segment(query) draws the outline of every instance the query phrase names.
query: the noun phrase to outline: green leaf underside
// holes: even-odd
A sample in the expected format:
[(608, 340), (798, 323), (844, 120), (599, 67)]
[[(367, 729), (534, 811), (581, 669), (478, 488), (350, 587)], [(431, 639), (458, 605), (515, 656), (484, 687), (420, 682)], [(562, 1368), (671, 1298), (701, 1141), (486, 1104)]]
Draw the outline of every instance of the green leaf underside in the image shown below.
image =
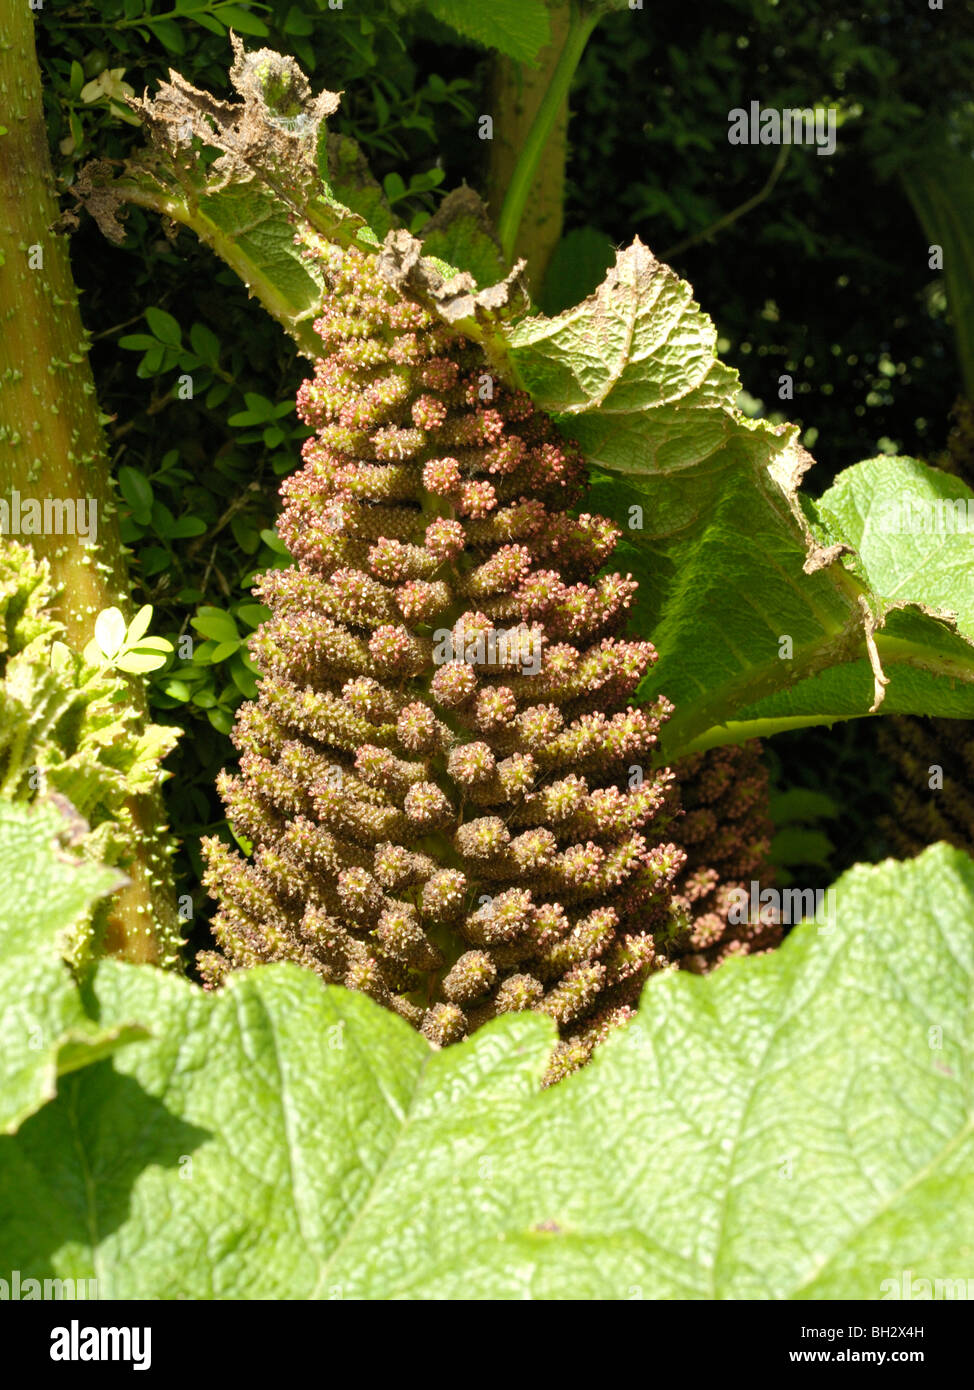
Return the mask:
[(836, 887), (836, 917), (798, 927), (778, 953), (727, 964), (709, 978), (673, 973), (651, 981), (636, 1019), (581, 1072), (543, 1094), (536, 1090), (554, 1030), (537, 1015), (507, 1017), (437, 1054), (402, 1021), (362, 996), (327, 986), (289, 964), (241, 974), (216, 997), (152, 969), (104, 963), (95, 982), (101, 1018), (150, 1018), (153, 1038), (62, 1081), (59, 1097), (0, 1146), (0, 1263), (42, 1277), (98, 1278), (100, 1297), (383, 1298), (879, 1298), (886, 1278), (966, 1276), (974, 1256), (974, 1177), (970, 1074), (974, 861), (939, 845), (914, 862), (853, 869)]
[(255, 267), (256, 273), (269, 282), (296, 316), (313, 312), (321, 302), (321, 288), (300, 258), (300, 249), (294, 245), (294, 226), (287, 223), (287, 208), (258, 185), (229, 186), (218, 194), (205, 196), (200, 201), (199, 211), (221, 235), (233, 243), (236, 255)]
[(57, 1076), (105, 1055), (122, 1042), (142, 1034), (138, 1029), (92, 1023), (83, 1009), (73, 977), (60, 958), (58, 944), (62, 934), (100, 898), (120, 884), (119, 874), (89, 863), (80, 864), (54, 844), (65, 824), (61, 814), (42, 805), (29, 811), (24, 805), (0, 801), (0, 990), (0, 1132), (9, 1133), (55, 1094)]
[[(814, 507), (832, 530), (840, 531), (855, 548), (864, 573), (872, 588), (887, 602), (911, 600), (957, 613), (960, 631), (974, 633), (974, 528), (966, 530), (966, 517), (974, 518), (974, 508), (966, 505), (974, 496), (963, 480), (908, 458), (881, 456), (846, 469)], [(898, 522), (886, 514), (889, 507), (909, 504), (914, 522), (926, 519), (937, 525), (937, 507), (942, 501), (950, 504), (941, 509), (946, 526), (957, 527), (959, 519), (954, 504), (960, 503), (962, 529), (922, 531), (917, 525), (912, 531), (891, 532), (885, 528)]]
[[(784, 715), (808, 723), (868, 714), (875, 695), (859, 594), (882, 626), (876, 642), (889, 683), (884, 710), (974, 716), (974, 623), (962, 623), (960, 632), (917, 606), (885, 616), (892, 603), (926, 604), (931, 610), (958, 610), (959, 561), (942, 566), (939, 585), (916, 562), (915, 536), (889, 537), (896, 559), (857, 567), (826, 553), (825, 546), (857, 543), (840, 527), (816, 535), (798, 500), (798, 484), (811, 459), (798, 444), (796, 428), (747, 420), (734, 405), (740, 382), (716, 357), (716, 329), (693, 301), (691, 289), (637, 242), (623, 252), (596, 295), (557, 317), (525, 319), (509, 333), (514, 372), (537, 404), (558, 416), (604, 479), (593, 484), (587, 503), (622, 523), (626, 541), (612, 565), (628, 563), (641, 583), (635, 626), (650, 633), (661, 657), (642, 689), (648, 698), (664, 692), (677, 706), (662, 739), (668, 757), (721, 740), (719, 726), (734, 720), (737, 739), (763, 730), (762, 724)], [(941, 474), (911, 460), (883, 459), (860, 466), (859, 484), (879, 499), (902, 482), (904, 467), (927, 488), (957, 487)], [(897, 573), (896, 594), (885, 592), (889, 566)], [(784, 638), (791, 638), (793, 656), (782, 658)]]
[[(974, 529), (945, 529), (959, 526), (950, 503), (974, 498), (970, 489), (959, 479), (910, 458), (881, 456), (844, 470), (830, 489), (809, 509), (829, 538), (843, 538), (856, 549), (855, 569), (890, 612), (876, 642), (890, 681), (881, 713), (931, 713), (946, 717), (971, 718), (972, 638), (974, 634)], [(854, 718), (872, 685), (867, 662), (861, 661), (850, 666), (838, 667), (738, 713), (737, 718), (759, 720), (821, 713)], [(956, 613), (957, 633), (914, 609), (899, 610), (890, 606), (907, 601), (925, 606), (930, 612)], [(893, 532), (890, 508), (901, 510), (908, 504), (916, 528)], [(938, 523), (938, 505), (947, 503), (941, 510), (944, 522)], [(934, 662), (938, 669), (925, 669), (922, 662)], [(956, 681), (945, 674), (954, 665)]]
[[(109, 238), (118, 241), (125, 235), (117, 214), (126, 203), (150, 208), (190, 227), (232, 268), (310, 357), (319, 345), (311, 325), (323, 288), (294, 242), (297, 232), (307, 241), (318, 235), (344, 244), (377, 245), (376, 234), (356, 208), (375, 212), (380, 227), (387, 227), (389, 214), (375, 195), (375, 185), (350, 138), (329, 138), (323, 121), (338, 101), (327, 91), (305, 104), (295, 124), (282, 119), (266, 102), (255, 84), (252, 55), (245, 55), (240, 39), (234, 39), (235, 62), (230, 77), (244, 103), (219, 103), (173, 74), (153, 101), (132, 102), (151, 133), (151, 144), (119, 174), (105, 161), (94, 161), (83, 169), (77, 190)], [(279, 70), (299, 72), (292, 59), (270, 55)], [(203, 145), (221, 156), (212, 163), (200, 158)]]

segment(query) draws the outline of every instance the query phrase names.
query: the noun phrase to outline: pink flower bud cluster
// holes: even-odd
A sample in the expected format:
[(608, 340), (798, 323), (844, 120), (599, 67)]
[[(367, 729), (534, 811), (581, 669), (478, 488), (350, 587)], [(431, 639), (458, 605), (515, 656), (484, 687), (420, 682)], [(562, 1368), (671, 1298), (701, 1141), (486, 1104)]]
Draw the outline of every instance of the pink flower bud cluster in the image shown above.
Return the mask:
[[(668, 963), (671, 887), (681, 861), (674, 845), (657, 843), (672, 811), (672, 774), (650, 770), (668, 703), (635, 708), (627, 701), (656, 657), (650, 643), (620, 637), (636, 586), (629, 576), (598, 574), (620, 533), (605, 517), (571, 514), (585, 482), (584, 460), (526, 396), (492, 379), (481, 351), (384, 281), (373, 258), (354, 251), (320, 253), (330, 292), (316, 323), (323, 353), (298, 394), (299, 415), (316, 431), (304, 446), (304, 468), (284, 483), (280, 532), (297, 564), (264, 576), (255, 590), (273, 612), (251, 642), (261, 676), (259, 699), (241, 707), (234, 733), (241, 769), (219, 781), (229, 820), (254, 848), (250, 859), (214, 840), (207, 841), (207, 886), (220, 905), (213, 926), (222, 954), (206, 953), (200, 967), (213, 985), (229, 970), (269, 960), (292, 959), (397, 1011), (437, 1045), (454, 1042), (499, 1013), (529, 1009), (550, 1015), (562, 1033), (548, 1080), (581, 1064), (611, 1028), (629, 1018), (647, 974)], [(633, 762), (646, 770), (637, 787), (629, 774)]]

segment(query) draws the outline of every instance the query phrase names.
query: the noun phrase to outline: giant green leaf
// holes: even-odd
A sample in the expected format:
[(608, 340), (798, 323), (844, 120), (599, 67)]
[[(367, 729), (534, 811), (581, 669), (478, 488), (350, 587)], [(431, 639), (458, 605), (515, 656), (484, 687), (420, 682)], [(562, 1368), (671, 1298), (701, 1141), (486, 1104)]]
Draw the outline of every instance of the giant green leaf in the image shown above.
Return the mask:
[(960, 479), (907, 457), (881, 456), (844, 470), (812, 509), (832, 535), (841, 535), (855, 547), (856, 563), (869, 585), (888, 604), (917, 601), (942, 611), (954, 611), (961, 631), (974, 634), (974, 492)]
[(58, 1077), (105, 1054), (142, 1031), (122, 1026), (100, 1026), (87, 1016), (72, 975), (59, 954), (69, 928), (86, 915), (95, 901), (121, 884), (120, 874), (94, 864), (78, 862), (62, 845), (66, 826), (64, 816), (50, 806), (27, 807), (0, 800), (0, 986), (0, 1132), (9, 1133), (55, 1094)]
[[(528, 317), (508, 333), (513, 371), (537, 403), (558, 417), (606, 481), (594, 485), (589, 502), (622, 522), (644, 589), (636, 626), (652, 634), (660, 659), (644, 688), (649, 697), (664, 691), (677, 708), (663, 735), (671, 758), (692, 748), (800, 724), (879, 709), (887, 679), (897, 696), (890, 709), (974, 716), (974, 628), (954, 625), (956, 573), (941, 586), (933, 603), (924, 577), (907, 582), (914, 554), (908, 536), (896, 565), (902, 573), (893, 614), (870, 569), (842, 559), (856, 544), (841, 528), (813, 527), (798, 496), (801, 478), (813, 461), (797, 441), (797, 429), (746, 419), (735, 406), (739, 380), (716, 356), (716, 330), (692, 299), (692, 290), (637, 241), (622, 253), (596, 294), (556, 317)], [(888, 481), (875, 470), (861, 476), (880, 495)], [(789, 693), (798, 688), (805, 697), (793, 704)], [(916, 682), (917, 663), (922, 663), (926, 678)]]
[(636, 1018), (581, 1072), (543, 1093), (537, 1088), (554, 1031), (539, 1015), (509, 1017), (438, 1053), (391, 1012), (287, 964), (239, 974), (217, 996), (145, 966), (100, 965), (95, 992), (100, 1017), (151, 1019), (153, 1037), (66, 1079), (57, 1098), (0, 1147), (0, 1264), (40, 1277), (98, 1278), (101, 1297), (378, 1298), (879, 1298), (887, 1278), (967, 1275), (974, 1252), (974, 1136), (971, 1083), (974, 862), (944, 845), (911, 862), (854, 869), (838, 883), (834, 909), (797, 928), (778, 953), (729, 963), (707, 978), (678, 973), (653, 977)]
[[(844, 470), (819, 501), (808, 506), (826, 538), (847, 540), (856, 554), (844, 562), (867, 586), (885, 623), (876, 636), (877, 649), (890, 680), (881, 708), (882, 713), (928, 713), (969, 719), (974, 630), (974, 494), (961, 480), (910, 458), (881, 456)], [(873, 684), (868, 662), (832, 668), (741, 711), (735, 717), (745, 729), (751, 721), (808, 720), (808, 716), (853, 717), (859, 714)], [(957, 624), (931, 620), (933, 614), (952, 614)]]

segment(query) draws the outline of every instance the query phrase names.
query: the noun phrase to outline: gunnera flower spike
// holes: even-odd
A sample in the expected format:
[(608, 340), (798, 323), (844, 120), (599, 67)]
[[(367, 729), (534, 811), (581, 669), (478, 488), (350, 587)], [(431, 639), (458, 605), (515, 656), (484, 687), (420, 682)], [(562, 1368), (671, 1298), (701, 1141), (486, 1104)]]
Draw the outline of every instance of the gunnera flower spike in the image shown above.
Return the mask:
[(314, 374), (298, 391), (298, 413), (316, 432), (304, 445), (304, 468), (285, 482), (279, 531), (297, 564), (262, 576), (256, 590), (273, 612), (250, 643), (261, 674), (258, 699), (240, 707), (233, 737), (240, 754), (239, 775), (220, 775), (228, 821), (253, 844), (252, 862), (213, 837), (205, 842), (207, 887), (220, 904), (212, 926), (223, 953), (203, 952), (199, 970), (212, 987), (231, 969), (288, 958), (397, 1010), (438, 1046), (454, 1042), (500, 1012), (534, 1009), (552, 1016), (562, 1033), (547, 1080), (579, 1066), (610, 1029), (629, 1018), (647, 973), (666, 965), (671, 930), (670, 888), (685, 856), (659, 837), (672, 812), (672, 773), (649, 770), (667, 702), (635, 709), (627, 701), (656, 656), (651, 643), (619, 637), (636, 585), (630, 577), (601, 573), (620, 533), (605, 517), (568, 514), (583, 490), (584, 460), (524, 394), (491, 381), (482, 351), (382, 278), (373, 258), (354, 250), (317, 252), (330, 292), (315, 327), (323, 347)]

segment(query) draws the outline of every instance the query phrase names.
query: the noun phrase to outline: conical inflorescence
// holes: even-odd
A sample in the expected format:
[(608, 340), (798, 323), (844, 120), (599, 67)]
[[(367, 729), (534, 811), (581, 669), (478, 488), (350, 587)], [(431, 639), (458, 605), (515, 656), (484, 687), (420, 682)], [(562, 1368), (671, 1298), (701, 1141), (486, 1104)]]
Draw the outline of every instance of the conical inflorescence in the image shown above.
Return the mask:
[(616, 543), (618, 529), (602, 516), (568, 514), (583, 490), (584, 460), (525, 395), (493, 381), (481, 350), (384, 280), (373, 258), (355, 251), (317, 253), (331, 290), (316, 326), (323, 348), (313, 376), (298, 392), (299, 415), (316, 431), (305, 443), (303, 469), (285, 482), (279, 530), (297, 564), (262, 576), (257, 591), (273, 613), (250, 644), (261, 673), (258, 699), (241, 707), (234, 732), (241, 767), (219, 783), (229, 821), (254, 847), (251, 861), (214, 838), (206, 841), (207, 885), (219, 904), (213, 928), (222, 952), (200, 956), (203, 978), (215, 985), (228, 969), (289, 958), (394, 1008), (437, 1044), (451, 1043), (498, 1013), (535, 1008), (553, 1017), (562, 1035), (548, 1080), (581, 1063), (610, 1028), (629, 1017), (646, 975), (669, 962), (670, 888), (684, 855), (660, 836), (671, 815), (672, 773), (652, 771), (653, 750), (668, 703), (635, 709), (628, 701), (656, 655), (650, 643), (619, 637), (636, 586), (630, 577), (600, 572)]

